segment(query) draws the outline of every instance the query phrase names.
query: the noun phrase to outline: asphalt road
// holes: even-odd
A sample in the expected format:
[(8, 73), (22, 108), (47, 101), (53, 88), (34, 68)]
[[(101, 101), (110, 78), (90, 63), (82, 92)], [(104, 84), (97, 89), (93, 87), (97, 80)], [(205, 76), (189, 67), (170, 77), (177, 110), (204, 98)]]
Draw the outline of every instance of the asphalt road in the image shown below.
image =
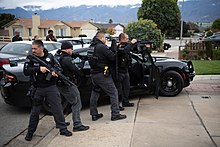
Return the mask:
[(29, 118), (30, 108), (20, 108), (8, 105), (9, 104), (5, 104), (5, 103), (1, 96), (0, 97), (0, 146), (2, 146), (7, 143), (12, 139), (19, 134), (27, 128)]
[[(5, 103), (1, 96), (0, 97), (0, 146), (2, 146), (7, 143), (12, 139), (23, 131), (27, 128), (29, 118), (30, 108), (20, 108), (8, 105), (9, 104), (5, 104)], [(0, 42), (0, 48), (5, 44), (4, 42)]]
[[(29, 116), (31, 109), (29, 108), (22, 108), (13, 106), (6, 104), (0, 94), (0, 147), (3, 146), (8, 143), (14, 138), (27, 129), (28, 124), (29, 120)], [(43, 118), (45, 115), (45, 113), (43, 111), (39, 118)]]

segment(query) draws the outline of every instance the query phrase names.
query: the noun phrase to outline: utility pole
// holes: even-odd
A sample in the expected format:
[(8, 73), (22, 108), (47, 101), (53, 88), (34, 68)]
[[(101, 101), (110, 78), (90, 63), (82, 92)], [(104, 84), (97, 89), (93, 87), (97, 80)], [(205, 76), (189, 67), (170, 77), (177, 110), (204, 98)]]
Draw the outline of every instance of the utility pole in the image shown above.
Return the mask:
[(183, 8), (184, 4), (184, 0), (182, 2), (182, 4), (181, 11), (182, 9), (181, 14), (181, 24), (180, 37), (180, 45), (182, 45), (182, 42), (183, 38), (182, 40), (183, 30), (183, 13), (184, 9)]

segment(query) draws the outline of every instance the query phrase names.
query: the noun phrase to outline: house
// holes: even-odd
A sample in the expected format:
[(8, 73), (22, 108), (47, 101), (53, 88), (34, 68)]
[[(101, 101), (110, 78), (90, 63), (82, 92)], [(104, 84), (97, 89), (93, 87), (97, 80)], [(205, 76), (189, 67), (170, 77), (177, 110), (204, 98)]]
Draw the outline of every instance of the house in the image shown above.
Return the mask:
[(4, 30), (9, 33), (8, 34), (9, 38), (10, 38), (14, 37), (15, 31), (19, 31), (20, 32), (20, 36), (25, 40), (30, 40), (36, 35), (38, 35), (40, 39), (45, 39), (48, 33), (49, 28), (50, 29), (54, 31), (54, 35), (58, 38), (73, 37), (77, 37), (80, 35), (85, 35), (88, 37), (94, 37), (98, 30), (106, 30), (110, 29), (114, 31), (114, 36), (119, 36), (120, 33), (124, 32), (124, 26), (121, 24), (111, 24), (95, 23), (88, 21), (74, 21), (68, 22), (70, 21), (52, 20), (46, 20), (40, 19), (40, 16), (35, 13), (35, 14), (32, 15), (32, 18), (18, 18), (12, 21), (5, 25), (4, 26)]
[(67, 25), (71, 27), (71, 34), (69, 34), (73, 37), (78, 37), (80, 35), (86, 35), (88, 37), (94, 37), (97, 32), (99, 28), (92, 23), (88, 21), (74, 21), (70, 22), (65, 22)]
[(15, 31), (19, 31), (20, 35), (23, 39), (24, 40), (28, 40), (32, 39), (35, 35), (38, 35), (41, 39), (45, 39), (48, 33), (48, 30), (51, 29), (54, 31), (54, 35), (58, 37), (77, 37), (81, 34), (87, 35), (89, 37), (93, 37), (96, 33), (98, 31), (98, 27), (97, 27), (90, 22), (88, 21), (87, 21), (67, 22), (58, 20), (44, 20), (40, 19), (40, 16), (35, 13), (32, 17), (33, 18), (18, 18), (10, 22), (4, 26), (4, 29), (9, 32), (8, 33), (10, 38), (14, 37)]

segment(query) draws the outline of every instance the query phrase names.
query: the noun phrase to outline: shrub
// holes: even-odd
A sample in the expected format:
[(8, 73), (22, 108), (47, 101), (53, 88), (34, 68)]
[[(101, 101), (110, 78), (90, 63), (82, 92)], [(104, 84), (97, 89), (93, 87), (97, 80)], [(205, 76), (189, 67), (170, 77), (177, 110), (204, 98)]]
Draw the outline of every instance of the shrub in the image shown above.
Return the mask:
[(130, 22), (127, 27), (125, 31), (130, 37), (133, 37), (139, 40), (143, 40), (144, 41), (149, 40), (156, 41), (156, 43), (154, 45), (155, 49), (159, 50), (162, 46), (163, 39), (161, 33), (162, 32), (158, 29), (156, 24), (151, 20), (144, 19), (146, 20), (141, 19), (135, 22)]
[(213, 49), (213, 59), (216, 60), (220, 60), (220, 49)]

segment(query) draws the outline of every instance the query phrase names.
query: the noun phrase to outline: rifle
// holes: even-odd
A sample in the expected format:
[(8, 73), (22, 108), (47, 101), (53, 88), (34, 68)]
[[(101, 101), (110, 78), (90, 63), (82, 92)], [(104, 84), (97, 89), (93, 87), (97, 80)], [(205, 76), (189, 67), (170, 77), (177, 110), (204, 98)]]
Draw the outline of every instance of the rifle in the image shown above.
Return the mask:
[[(59, 71), (54, 69), (54, 68), (49, 66), (46, 62), (33, 55), (28, 55), (28, 56), (30, 60), (39, 62), (40, 64), (44, 66), (48, 69), (51, 71), (49, 72), (53, 72), (54, 71), (63, 82), (69, 86), (71, 86), (75, 84), (72, 82), (64, 75)], [(49, 75), (48, 75), (46, 79), (49, 80), (51, 78), (51, 74)]]
[(115, 65), (116, 63), (115, 68), (115, 77), (117, 81), (118, 79), (118, 55), (117, 42), (115, 39), (112, 39), (112, 43), (110, 48), (114, 53), (115, 51), (116, 60), (116, 62)]

